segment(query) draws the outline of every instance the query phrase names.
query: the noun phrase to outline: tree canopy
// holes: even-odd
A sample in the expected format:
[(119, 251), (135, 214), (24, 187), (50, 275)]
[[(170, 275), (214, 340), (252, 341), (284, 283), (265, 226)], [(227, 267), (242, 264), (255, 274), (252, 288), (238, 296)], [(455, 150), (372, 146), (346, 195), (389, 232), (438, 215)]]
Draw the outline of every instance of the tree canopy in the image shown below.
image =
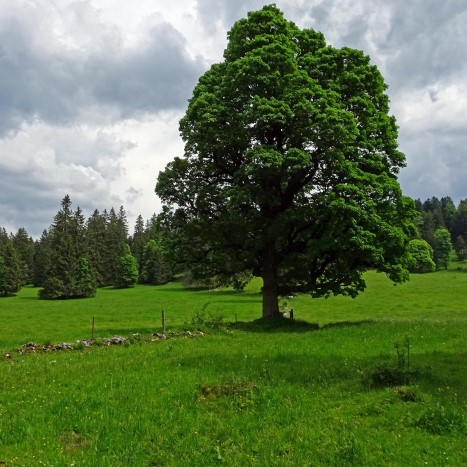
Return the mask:
[(363, 271), (372, 266), (384, 271), (396, 282), (406, 280), (407, 272), (404, 268), (409, 237), (413, 233), (414, 203), (402, 195), (396, 176), (406, 159), (397, 146), (397, 127), (394, 117), (390, 116), (386, 86), (380, 72), (361, 51), (348, 48), (337, 49), (326, 44), (323, 34), (310, 29), (300, 30), (294, 23), (287, 21), (275, 5), (269, 5), (236, 22), (229, 33), (223, 62), (213, 65), (199, 80), (180, 125), (180, 131), (185, 144), (184, 156), (175, 158), (159, 175), (155, 191), (165, 204), (164, 215), (172, 230), (171, 247), (178, 259), (190, 265), (191, 272), (199, 277), (222, 273), (227, 277), (247, 270), (263, 278), (263, 316), (278, 316), (278, 294), (291, 291), (305, 291), (317, 296), (344, 294), (354, 296), (364, 289)]

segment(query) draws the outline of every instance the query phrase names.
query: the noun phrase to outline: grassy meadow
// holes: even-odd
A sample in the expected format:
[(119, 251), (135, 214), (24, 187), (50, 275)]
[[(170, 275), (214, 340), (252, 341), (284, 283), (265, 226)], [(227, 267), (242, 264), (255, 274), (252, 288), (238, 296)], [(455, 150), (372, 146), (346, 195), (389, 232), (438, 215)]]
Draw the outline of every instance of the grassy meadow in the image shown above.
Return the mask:
[[(395, 287), (382, 273), (366, 273), (367, 290), (355, 299), (340, 297), (313, 299), (308, 296), (294, 296), (283, 305), (294, 310), (295, 321), (285, 319), (276, 327), (257, 321), (261, 312), (260, 282), (254, 280), (243, 293), (185, 289), (178, 281), (161, 287), (138, 286), (127, 290), (100, 289), (94, 299), (59, 301), (38, 301), (36, 288), (24, 288), (17, 297), (0, 299), (0, 466), (274, 466), (379, 465), (398, 466), (458, 466), (467, 464), (466, 437), (467, 365), (466, 355), (467, 279), (467, 265), (455, 264), (451, 270), (425, 275), (412, 275), (409, 282)], [(69, 342), (91, 337), (93, 317), (96, 339), (120, 335), (131, 338), (132, 344), (19, 355), (15, 350), (31, 340), (39, 344)], [(181, 335), (151, 342), (152, 333), (161, 332), (161, 310), (165, 309), (167, 330)], [(386, 382), (403, 361), (405, 381), (375, 384), (375, 374)], [(181, 331), (202, 329), (205, 336), (191, 337)]]

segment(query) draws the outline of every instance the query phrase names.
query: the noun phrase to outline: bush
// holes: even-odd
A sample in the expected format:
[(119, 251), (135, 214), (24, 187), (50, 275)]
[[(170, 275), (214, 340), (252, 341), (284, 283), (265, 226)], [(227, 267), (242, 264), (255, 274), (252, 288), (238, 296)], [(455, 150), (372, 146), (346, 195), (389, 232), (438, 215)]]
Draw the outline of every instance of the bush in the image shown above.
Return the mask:
[(364, 375), (364, 381), (368, 387), (384, 387), (407, 386), (413, 378), (418, 374), (418, 370), (410, 367), (410, 341), (408, 337), (405, 337), (403, 346), (397, 341), (395, 345), (397, 356), (397, 362), (393, 363), (384, 362), (379, 364), (368, 374)]

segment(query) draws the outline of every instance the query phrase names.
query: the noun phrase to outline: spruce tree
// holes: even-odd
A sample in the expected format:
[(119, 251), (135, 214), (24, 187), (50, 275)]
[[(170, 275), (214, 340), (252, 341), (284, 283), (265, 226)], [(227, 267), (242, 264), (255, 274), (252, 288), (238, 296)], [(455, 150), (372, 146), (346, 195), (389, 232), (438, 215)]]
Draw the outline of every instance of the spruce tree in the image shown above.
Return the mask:
[(105, 253), (106, 243), (106, 220), (105, 216), (100, 214), (97, 208), (88, 219), (86, 225), (86, 244), (87, 256), (90, 266), (94, 272), (97, 288), (106, 285)]
[(126, 254), (127, 248), (127, 243), (128, 229), (123, 208), (121, 208), (118, 214), (115, 211), (113, 207), (112, 207), (107, 215), (105, 210), (104, 213), (107, 217), (106, 226), (106, 232), (104, 246), (103, 250), (105, 267), (104, 276), (105, 285), (118, 285), (120, 274), (120, 258)]
[(34, 273), (34, 242), (24, 227), (18, 229), (17, 233), (12, 236), (12, 241), (21, 263), (22, 277), (21, 276), (22, 285), (33, 283)]
[(83, 260), (86, 254), (84, 240), (84, 219), (79, 208), (74, 213), (71, 208), (71, 198), (66, 194), (61, 203), (61, 208), (54, 218), (54, 222), (51, 227), (48, 242), (48, 266), (44, 274), (43, 287), (39, 292), (40, 297), (45, 299), (72, 298), (91, 296), (95, 295), (95, 284), (91, 281), (92, 287), (84, 287), (83, 282), (88, 280), (83, 278)]
[(42, 287), (45, 275), (45, 271), (47, 271), (49, 263), (49, 257), (48, 240), (49, 234), (47, 230), (44, 230), (39, 240), (34, 243), (34, 266), (33, 281), (33, 285), (37, 287)]
[(138, 270), (141, 275), (142, 268), (143, 254), (146, 241), (146, 237), (144, 223), (141, 213), (137, 218), (136, 221), (133, 235), (130, 240), (130, 245), (131, 251), (135, 258), (138, 264)]
[(21, 277), (22, 273), (21, 264), (11, 239), (9, 239), (3, 247), (3, 251), (0, 255), (2, 264), (0, 266), (0, 295), (5, 296), (13, 295), (20, 290), (22, 284)]
[(150, 240), (146, 245), (144, 249), (142, 271), (140, 281), (142, 283), (155, 285), (167, 283), (171, 277), (171, 273), (170, 268), (164, 257), (164, 253), (160, 245), (154, 240)]

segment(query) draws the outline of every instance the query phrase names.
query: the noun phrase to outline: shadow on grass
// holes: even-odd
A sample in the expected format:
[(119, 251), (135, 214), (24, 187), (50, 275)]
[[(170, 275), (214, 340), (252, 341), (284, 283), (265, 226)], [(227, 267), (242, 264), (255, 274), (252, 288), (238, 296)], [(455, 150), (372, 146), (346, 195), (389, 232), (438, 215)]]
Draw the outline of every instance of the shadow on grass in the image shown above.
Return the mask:
[(229, 328), (250, 332), (266, 333), (277, 332), (281, 332), (304, 333), (313, 331), (330, 329), (335, 328), (341, 328), (355, 327), (376, 322), (373, 320), (347, 321), (343, 321), (325, 324), (321, 326), (317, 323), (300, 320), (291, 320), (290, 318), (282, 317), (283, 318), (268, 319), (260, 318), (254, 321), (246, 322), (229, 323)]
[(281, 318), (267, 319), (261, 318), (247, 322), (238, 322), (229, 324), (229, 328), (250, 332), (268, 333), (275, 332), (285, 332), (302, 333), (319, 330), (320, 326), (316, 323), (312, 323), (300, 320), (292, 320), (288, 318), (282, 317)]
[(357, 321), (341, 321), (324, 324), (321, 328), (321, 329), (334, 328), (339, 328), (356, 327), (367, 324), (372, 324), (376, 322), (375, 320), (361, 320)]
[(198, 295), (204, 295), (212, 297), (217, 295), (218, 296), (227, 296), (238, 297), (242, 296), (259, 298), (257, 299), (261, 300), (262, 298), (260, 292), (250, 292), (230, 290), (222, 290), (210, 289), (203, 287), (181, 287), (161, 286), (159, 290), (160, 292), (181, 293), (195, 293)]

